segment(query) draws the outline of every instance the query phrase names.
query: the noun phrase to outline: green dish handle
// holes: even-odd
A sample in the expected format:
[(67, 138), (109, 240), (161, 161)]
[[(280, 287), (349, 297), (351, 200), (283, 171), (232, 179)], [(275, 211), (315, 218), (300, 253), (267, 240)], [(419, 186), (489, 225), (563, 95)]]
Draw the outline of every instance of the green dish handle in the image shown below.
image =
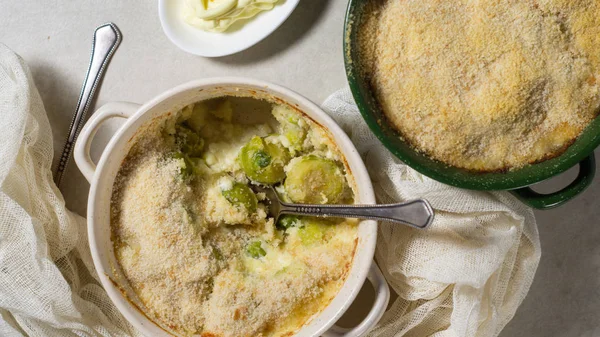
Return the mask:
[(521, 201), (527, 205), (537, 209), (543, 210), (553, 208), (561, 205), (567, 202), (581, 193), (590, 185), (595, 175), (595, 158), (593, 153), (580, 162), (579, 163), (579, 172), (577, 177), (573, 182), (563, 189), (553, 193), (547, 194), (543, 194), (533, 191), (530, 187), (526, 187), (509, 191)]

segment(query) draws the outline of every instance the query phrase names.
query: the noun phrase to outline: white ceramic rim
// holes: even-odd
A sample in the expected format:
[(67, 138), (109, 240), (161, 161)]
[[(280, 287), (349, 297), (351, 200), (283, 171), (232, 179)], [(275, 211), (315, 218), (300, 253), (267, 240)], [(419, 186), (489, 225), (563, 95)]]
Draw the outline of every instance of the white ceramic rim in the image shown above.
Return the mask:
[[(128, 142), (126, 135), (132, 134), (151, 117), (144, 116), (161, 103), (179, 94), (193, 90), (218, 87), (247, 87), (265, 91), (295, 106), (329, 130), (347, 161), (355, 180), (357, 192), (357, 201), (366, 204), (375, 204), (375, 198), (370, 178), (360, 156), (351, 141), (336, 123), (320, 108), (304, 97), (288, 89), (259, 80), (231, 77), (206, 79), (189, 82), (162, 93), (140, 107), (114, 135), (104, 150), (93, 175), (85, 177), (91, 178), (88, 205), (88, 234), (92, 257), (101, 282), (113, 302), (124, 316), (138, 329), (147, 335), (166, 334), (157, 324), (146, 317), (123, 296), (119, 289), (107, 276), (114, 273), (105, 266), (106, 262), (100, 249), (96, 231), (102, 231), (95, 224), (97, 206), (102, 202), (100, 194), (105, 193), (109, 186), (111, 191), (113, 177), (108, 176), (107, 169), (115, 165), (120, 166), (120, 161), (111, 160), (116, 146), (122, 142)], [(363, 284), (372, 265), (377, 235), (376, 221), (366, 220), (359, 225), (359, 239), (351, 269), (343, 286), (329, 305), (307, 324), (296, 332), (295, 336), (345, 335), (346, 334), (328, 331), (343, 314), (355, 299)], [(89, 153), (88, 139), (80, 139), (76, 145), (75, 155), (77, 164), (85, 174), (81, 163), (81, 152), (84, 146)], [(370, 313), (372, 326), (380, 318), (386, 308), (383, 304), (383, 311)], [(386, 284), (384, 292), (385, 305), (390, 294)], [(94, 137), (85, 127), (81, 136)], [(110, 186), (102, 183), (111, 178)], [(99, 123), (91, 118), (88, 124)], [(193, 102), (186, 102), (183, 106)]]
[[(246, 22), (238, 31), (219, 33), (206, 32), (188, 25), (184, 22), (172, 16), (178, 15), (172, 12), (176, 10), (170, 7), (177, 5), (174, 1), (186, 1), (184, 0), (158, 0), (158, 13), (163, 31), (170, 41), (181, 49), (189, 53), (206, 57), (220, 57), (234, 54), (249, 48), (266, 38), (282, 25), (296, 8), (300, 0), (285, 0), (281, 3), (277, 4), (272, 10), (260, 13), (256, 16)], [(210, 45), (215, 39), (219, 39), (218, 45), (211, 49)]]

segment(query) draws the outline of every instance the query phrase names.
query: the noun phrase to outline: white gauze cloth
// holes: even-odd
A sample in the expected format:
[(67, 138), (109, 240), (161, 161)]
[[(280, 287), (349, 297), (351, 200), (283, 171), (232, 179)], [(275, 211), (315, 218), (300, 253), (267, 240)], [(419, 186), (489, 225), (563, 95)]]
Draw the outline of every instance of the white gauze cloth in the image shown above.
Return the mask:
[[(358, 113), (348, 92), (342, 91), (329, 98), (324, 105), (350, 135), (367, 163), (380, 202), (390, 202), (422, 197), (428, 198), (437, 210), (436, 221), (428, 231), (420, 231), (384, 223), (380, 225), (377, 259), (388, 281), (399, 296), (376, 329), (371, 332), (371, 336), (495, 336), (510, 319), (527, 293), (540, 257), (539, 240), (532, 212), (506, 193), (469, 192), (446, 186), (422, 176), (394, 159), (370, 133)], [(117, 311), (99, 284), (89, 253), (85, 220), (67, 210), (60, 192), (53, 182), (50, 170), (53, 150), (50, 126), (41, 100), (27, 68), (19, 57), (0, 43), (0, 336), (129, 336), (138, 334)]]
[(51, 167), (53, 154), (51, 129), (43, 104), (28, 69), (22, 59), (9, 50), (5, 45), (0, 44), (0, 336), (130, 336), (137, 333), (118, 312), (99, 283), (93, 266), (88, 244), (85, 219), (67, 210), (62, 196), (52, 179)]
[(391, 288), (397, 293), (398, 297), (369, 336), (378, 337), (404, 336), (417, 337), (429, 336), (446, 337), (496, 336), (512, 318), (529, 290), (540, 259), (541, 251), (536, 222), (532, 211), (507, 192), (481, 192), (464, 190), (448, 186), (423, 176), (398, 160), (377, 140), (359, 114), (349, 90), (345, 89), (335, 93), (324, 102), (324, 108), (348, 134), (362, 156), (371, 177), (379, 203), (392, 203), (423, 197), (430, 201), (435, 210), (435, 221), (428, 230), (420, 230), (384, 222), (379, 224), (376, 260)]

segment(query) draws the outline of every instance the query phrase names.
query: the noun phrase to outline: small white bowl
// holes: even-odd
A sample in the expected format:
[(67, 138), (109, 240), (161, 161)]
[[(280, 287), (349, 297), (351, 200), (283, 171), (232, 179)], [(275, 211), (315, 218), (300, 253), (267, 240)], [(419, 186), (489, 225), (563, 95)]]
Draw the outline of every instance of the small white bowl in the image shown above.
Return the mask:
[(205, 57), (219, 57), (237, 53), (250, 47), (264, 39), (279, 27), (291, 14), (301, 0), (280, 0), (272, 10), (262, 12), (251, 19), (236, 23), (228, 31), (221, 33), (207, 32), (189, 25), (184, 21), (182, 11), (185, 0), (159, 0), (159, 16), (164, 33), (178, 47), (186, 52)]

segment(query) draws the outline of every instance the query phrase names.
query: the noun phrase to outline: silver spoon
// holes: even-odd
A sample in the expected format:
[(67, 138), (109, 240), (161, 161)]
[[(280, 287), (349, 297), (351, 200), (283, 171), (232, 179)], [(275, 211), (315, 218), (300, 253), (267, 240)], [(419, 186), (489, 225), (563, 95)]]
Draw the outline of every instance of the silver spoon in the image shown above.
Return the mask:
[(64, 146), (55, 174), (55, 183), (60, 187), (64, 172), (69, 161), (74, 144), (95, 94), (96, 90), (108, 63), (121, 41), (121, 33), (115, 24), (109, 22), (100, 26), (95, 30), (92, 48), (92, 53), (88, 69), (76, 108), (76, 112), (71, 122), (67, 139)]
[(268, 210), (270, 215), (274, 217), (276, 224), (281, 214), (317, 216), (318, 217), (336, 217), (355, 218), (384, 221), (397, 223), (421, 229), (428, 227), (432, 223), (434, 216), (434, 212), (429, 202), (423, 199), (417, 199), (402, 203), (378, 205), (324, 205), (296, 204), (283, 202), (272, 187), (265, 187), (253, 185), (252, 188), (257, 192), (261, 192), (265, 193), (269, 206)]

